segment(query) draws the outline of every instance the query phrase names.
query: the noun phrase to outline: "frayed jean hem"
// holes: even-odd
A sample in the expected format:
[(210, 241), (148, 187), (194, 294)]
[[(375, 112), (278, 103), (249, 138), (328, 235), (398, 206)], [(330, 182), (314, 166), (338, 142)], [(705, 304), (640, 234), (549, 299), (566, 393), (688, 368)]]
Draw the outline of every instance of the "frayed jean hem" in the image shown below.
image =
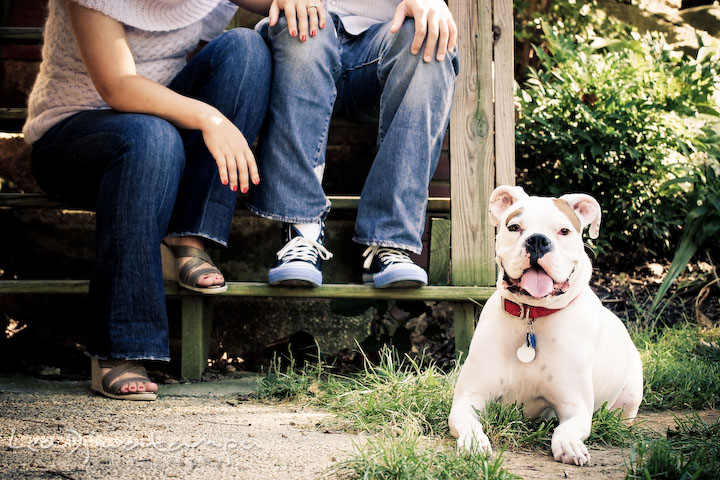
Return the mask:
[(213, 242), (220, 246), (227, 248), (228, 244), (227, 240), (220, 239), (207, 234), (195, 232), (175, 232), (171, 233), (168, 233), (164, 236), (169, 238), (178, 237), (183, 237), (190, 236), (199, 237)]
[(85, 350), (84, 355), (91, 358), (96, 358), (99, 360), (115, 360), (138, 361), (153, 361), (170, 362), (171, 358), (167, 356), (163, 356), (155, 357), (157, 356), (139, 355), (112, 355), (108, 356), (102, 355), (96, 355), (89, 352)]
[(352, 240), (357, 243), (367, 246), (376, 246), (394, 248), (405, 250), (418, 255), (422, 254), (422, 247), (419, 248), (405, 244), (382, 240), (374, 240), (366, 239), (354, 236)]
[(323, 222), (330, 210), (330, 206), (328, 206), (324, 212), (318, 217), (292, 217), (271, 213), (258, 209), (248, 204), (247, 207), (250, 212), (262, 218), (291, 224), (302, 223), (316, 223), (318, 224)]

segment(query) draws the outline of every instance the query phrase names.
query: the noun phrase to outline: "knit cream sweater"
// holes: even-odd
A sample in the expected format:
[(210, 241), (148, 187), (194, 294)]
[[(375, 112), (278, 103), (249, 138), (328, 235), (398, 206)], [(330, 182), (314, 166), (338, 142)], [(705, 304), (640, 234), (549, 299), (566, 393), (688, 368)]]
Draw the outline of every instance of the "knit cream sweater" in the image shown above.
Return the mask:
[[(185, 65), (187, 56), (200, 40), (211, 40), (221, 33), (237, 8), (226, 0), (70, 0), (100, 11), (124, 24), (127, 37), (136, 63), (137, 73), (164, 85), (168, 84)], [(88, 75), (73, 37), (66, 9), (63, 0), (49, 0), (49, 13), (44, 32), (43, 57), (39, 73), (28, 100), (28, 116), (23, 132), (27, 142), (33, 143), (53, 126), (69, 116), (82, 111), (110, 108), (101, 98)]]

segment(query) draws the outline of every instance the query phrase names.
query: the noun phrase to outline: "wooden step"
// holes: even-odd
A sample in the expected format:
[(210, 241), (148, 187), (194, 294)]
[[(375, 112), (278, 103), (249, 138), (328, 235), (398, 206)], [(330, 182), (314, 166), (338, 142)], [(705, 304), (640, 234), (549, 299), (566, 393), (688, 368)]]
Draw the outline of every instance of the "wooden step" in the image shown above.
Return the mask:
[[(317, 288), (287, 288), (270, 286), (266, 283), (256, 282), (227, 282), (228, 288), (226, 292), (210, 296), (190, 291), (180, 287), (174, 282), (165, 282), (166, 295), (183, 297), (192, 296), (204, 298), (225, 297), (272, 297), (295, 298), (313, 298), (396, 299), (430, 301), (436, 300), (453, 301), (470, 301), (485, 302), (494, 291), (494, 287), (450, 286), (429, 286), (417, 289), (379, 289), (359, 284), (327, 284)], [(87, 294), (89, 285), (88, 280), (0, 280), (0, 294)]]
[(4, 43), (9, 44), (40, 44), (43, 38), (43, 27), (0, 27), (0, 44)]
[[(44, 208), (70, 210), (83, 210), (80, 208), (74, 207), (70, 207), (66, 204), (52, 197), (45, 194), (27, 193), (0, 193), (0, 207), (29, 208)], [(333, 196), (329, 196), (333, 209), (346, 210), (356, 209), (360, 198), (359, 196), (345, 195), (337, 195)], [(428, 202), (427, 211), (431, 213), (448, 213), (450, 210), (450, 197), (431, 197)], [(237, 208), (243, 208), (245, 203), (244, 201), (245, 197), (240, 196), (236, 205)]]

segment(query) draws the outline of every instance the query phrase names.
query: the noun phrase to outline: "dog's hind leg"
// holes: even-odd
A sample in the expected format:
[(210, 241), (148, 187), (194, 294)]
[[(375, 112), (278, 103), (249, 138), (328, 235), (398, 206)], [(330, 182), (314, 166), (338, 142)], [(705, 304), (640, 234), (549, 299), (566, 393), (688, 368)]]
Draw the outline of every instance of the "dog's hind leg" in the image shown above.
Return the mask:
[(614, 403), (610, 408), (611, 411), (620, 408), (624, 409), (622, 418), (627, 424), (631, 424), (634, 420), (637, 414), (643, 395), (643, 374), (642, 367), (639, 355), (636, 355), (633, 360), (633, 364), (629, 370), (625, 385)]

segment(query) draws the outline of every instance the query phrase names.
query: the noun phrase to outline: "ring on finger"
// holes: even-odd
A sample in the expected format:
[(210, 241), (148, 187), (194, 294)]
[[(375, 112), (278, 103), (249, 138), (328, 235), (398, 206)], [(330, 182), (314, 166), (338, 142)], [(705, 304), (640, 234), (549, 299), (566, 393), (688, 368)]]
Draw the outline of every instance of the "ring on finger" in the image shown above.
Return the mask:
[(308, 10), (312, 8), (318, 9), (316, 8), (318, 8), (317, 4), (311, 4), (313, 5), (309, 5), (305, 8)]

